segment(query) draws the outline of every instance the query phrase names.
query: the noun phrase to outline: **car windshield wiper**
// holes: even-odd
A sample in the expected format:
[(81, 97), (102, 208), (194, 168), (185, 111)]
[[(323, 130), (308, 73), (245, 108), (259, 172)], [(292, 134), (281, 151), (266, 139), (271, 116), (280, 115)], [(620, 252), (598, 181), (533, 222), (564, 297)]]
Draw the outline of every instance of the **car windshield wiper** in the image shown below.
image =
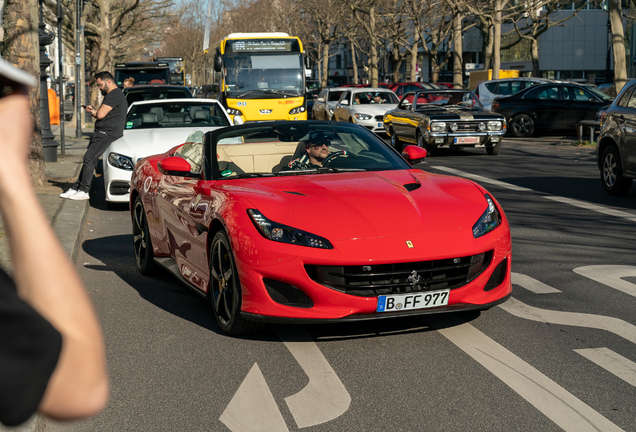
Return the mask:
[(290, 175), (313, 174), (334, 173), (355, 172), (363, 172), (367, 169), (353, 168), (336, 168), (320, 167), (316, 168), (299, 170), (279, 171), (278, 175)]
[(224, 178), (244, 178), (265, 177), (272, 177), (276, 175), (272, 173), (241, 173), (239, 174), (234, 174), (230, 176), (226, 177), (221, 177)]
[(258, 89), (254, 90), (251, 90), (244, 93), (236, 97), (238, 98), (242, 98), (248, 95), (256, 93), (266, 94), (281, 95), (293, 97), (297, 97), (298, 95), (293, 94), (280, 90), (279, 90)]

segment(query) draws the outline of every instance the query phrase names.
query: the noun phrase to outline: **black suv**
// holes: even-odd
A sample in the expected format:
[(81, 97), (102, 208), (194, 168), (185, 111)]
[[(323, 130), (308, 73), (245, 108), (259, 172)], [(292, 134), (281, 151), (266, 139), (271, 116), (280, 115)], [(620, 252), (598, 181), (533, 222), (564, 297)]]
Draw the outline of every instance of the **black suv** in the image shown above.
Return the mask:
[(636, 175), (636, 79), (626, 84), (613, 103), (604, 113), (601, 120), (601, 132), (598, 139), (596, 152), (597, 164), (600, 170), (602, 184), (606, 192), (611, 195), (623, 195), (627, 194)]

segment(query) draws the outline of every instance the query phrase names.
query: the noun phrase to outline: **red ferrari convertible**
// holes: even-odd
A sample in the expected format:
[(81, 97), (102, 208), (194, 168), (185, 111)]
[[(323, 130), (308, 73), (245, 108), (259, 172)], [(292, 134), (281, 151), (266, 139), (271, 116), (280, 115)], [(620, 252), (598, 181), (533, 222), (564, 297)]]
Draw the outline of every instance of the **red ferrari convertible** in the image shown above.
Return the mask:
[(218, 325), (225, 333), (236, 334), (258, 330), (266, 323), (309, 323), (340, 322), (489, 308), (506, 300), (511, 294), (511, 240), (508, 222), (498, 202), (483, 188), (470, 180), (429, 173), (410, 167), (427, 156), (424, 149), (408, 145), (400, 155), (370, 131), (352, 124), (308, 121), (253, 123), (192, 135), (189, 141), (163, 154), (145, 158), (135, 166), (130, 193), (134, 249), (138, 269), (147, 276), (161, 266), (211, 302)]

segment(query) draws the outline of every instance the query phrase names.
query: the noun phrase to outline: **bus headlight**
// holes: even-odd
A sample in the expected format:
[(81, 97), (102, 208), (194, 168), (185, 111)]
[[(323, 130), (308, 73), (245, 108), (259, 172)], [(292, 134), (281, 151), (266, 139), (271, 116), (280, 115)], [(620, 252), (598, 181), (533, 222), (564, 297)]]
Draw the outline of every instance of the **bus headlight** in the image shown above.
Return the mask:
[(303, 106), (299, 106), (301, 107), (297, 107), (290, 110), (289, 113), (291, 115), (299, 114), (305, 111), (305, 107)]

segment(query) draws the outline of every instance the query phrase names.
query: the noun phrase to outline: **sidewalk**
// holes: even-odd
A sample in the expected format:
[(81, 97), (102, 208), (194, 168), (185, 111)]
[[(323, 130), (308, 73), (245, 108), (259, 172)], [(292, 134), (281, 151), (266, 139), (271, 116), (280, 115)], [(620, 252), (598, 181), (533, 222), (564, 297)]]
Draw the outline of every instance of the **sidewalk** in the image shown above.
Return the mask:
[[(63, 247), (73, 262), (77, 259), (83, 227), (90, 201), (75, 201), (59, 198), (59, 194), (66, 190), (75, 182), (81, 168), (82, 159), (88, 145), (92, 129), (83, 130), (83, 138), (75, 138), (75, 125), (65, 127), (65, 155), (61, 156), (61, 146), (58, 146), (57, 157), (57, 162), (45, 162), (48, 184), (42, 187), (36, 188), (39, 199)], [(23, 425), (13, 428), (6, 427), (0, 424), (0, 432), (40, 432), (45, 430), (45, 420), (42, 416), (36, 415)], [(10, 272), (12, 268), (10, 257), (8, 241), (2, 220), (0, 217), (0, 265)], [(52, 132), (55, 136), (55, 141), (60, 143), (60, 126), (51, 126)]]

